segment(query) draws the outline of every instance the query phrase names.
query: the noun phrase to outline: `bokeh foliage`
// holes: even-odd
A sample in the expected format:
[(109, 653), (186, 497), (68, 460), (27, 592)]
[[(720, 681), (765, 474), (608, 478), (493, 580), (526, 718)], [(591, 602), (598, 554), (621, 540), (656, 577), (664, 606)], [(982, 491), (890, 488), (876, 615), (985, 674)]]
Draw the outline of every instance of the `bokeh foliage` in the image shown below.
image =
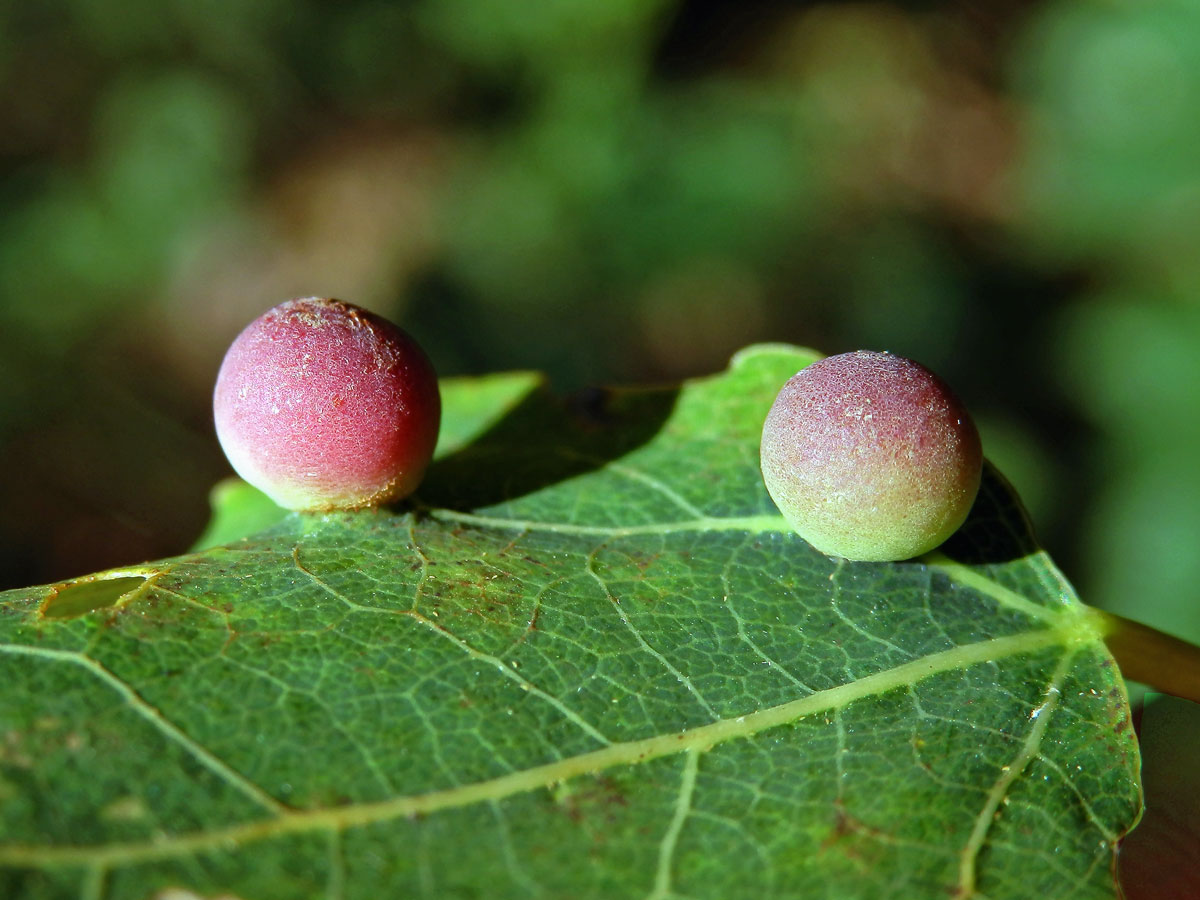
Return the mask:
[(655, 0), (556, 0), (531, 7), (511, 0), (126, 2), (73, 0), (8, 4), (0, 13), (0, 438), (5, 586), (47, 580), (184, 548), (201, 529), (207, 489), (227, 471), (210, 432), (207, 394), (225, 344), (256, 313), (289, 295), (330, 293), (396, 316), (417, 334), (446, 373), (537, 367), (563, 386), (670, 378), (720, 369), (733, 349), (755, 340), (786, 340), (837, 351), (865, 346), (913, 355), (947, 376), (978, 414), (989, 453), (1025, 495), (1044, 540), (1088, 598), (1195, 640), (1200, 626), (1188, 589), (1200, 574), (1200, 471), (1191, 463), (1197, 435), (1200, 257), (1190, 250), (1200, 227), (1200, 134), (1192, 110), (1200, 84), (1200, 9), (1192, 0), (1151, 4), (1073, 0), (993, 5), (714, 3)]

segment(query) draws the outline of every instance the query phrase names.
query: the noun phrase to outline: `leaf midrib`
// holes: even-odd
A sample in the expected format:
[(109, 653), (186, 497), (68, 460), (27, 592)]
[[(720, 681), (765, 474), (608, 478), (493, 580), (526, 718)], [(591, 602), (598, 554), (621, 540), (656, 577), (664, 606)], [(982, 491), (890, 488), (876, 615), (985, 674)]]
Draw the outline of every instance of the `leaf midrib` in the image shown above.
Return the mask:
[[(1101, 640), (1104, 630), (1087, 608), (1077, 603), (1055, 607), (1040, 606), (978, 572), (934, 551), (918, 561), (1006, 608), (1029, 616), (1047, 627), (955, 647), (772, 707), (668, 734), (607, 745), (597, 750), (457, 788), (329, 809), (291, 810), (271, 804), (278, 812), (274, 817), (222, 828), (151, 841), (75, 846), (8, 845), (0, 848), (0, 865), (113, 865), (177, 857), (229, 844), (252, 842), (290, 834), (339, 830), (505, 798), (620, 765), (631, 765), (687, 751), (702, 752), (727, 741), (751, 736), (823, 712), (838, 710), (858, 700), (914, 684), (936, 674), (1060, 645), (1073, 654), (1081, 645)], [(613, 538), (686, 532), (735, 532), (759, 534), (795, 534), (782, 516), (706, 517), (633, 526), (593, 526), (489, 516), (439, 509), (425, 511), (435, 518), (486, 529)], [(0, 644), (0, 652), (69, 658), (97, 676), (99, 664), (82, 653)], [(123, 695), (137, 693), (111, 675), (103, 680)], [(139, 573), (149, 576), (145, 586), (130, 594), (138, 595), (155, 582), (151, 567), (139, 567)]]
[[(494, 778), (444, 790), (340, 807), (284, 812), (272, 818), (164, 839), (85, 846), (50, 846), (11, 844), (0, 848), (0, 865), (43, 866), (70, 865), (120, 865), (182, 856), (235, 843), (242, 844), (290, 834), (335, 831), (506, 798), (621, 765), (633, 765), (687, 751), (705, 751), (729, 741), (748, 737), (819, 713), (841, 709), (855, 701), (913, 685), (933, 675), (1061, 645), (1071, 653), (1098, 637), (1084, 616), (1074, 616), (1072, 624), (990, 639), (941, 651), (856, 680), (762, 710), (684, 730), (621, 743)], [(11, 652), (16, 648), (0, 645), (0, 652)]]

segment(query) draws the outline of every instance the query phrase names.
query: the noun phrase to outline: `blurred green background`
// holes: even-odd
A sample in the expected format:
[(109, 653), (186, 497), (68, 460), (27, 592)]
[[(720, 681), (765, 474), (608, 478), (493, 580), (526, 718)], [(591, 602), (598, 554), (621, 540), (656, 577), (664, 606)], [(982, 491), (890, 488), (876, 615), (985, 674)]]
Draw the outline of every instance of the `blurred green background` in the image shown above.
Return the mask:
[(1025, 496), (1043, 540), (1088, 600), (1199, 641), (1200, 398), (1200, 3), (1049, 0), (984, 4), (722, 2), (687, 0), (423, 0), (419, 2), (280, 0), (9, 0), (0, 10), (0, 588), (181, 552), (204, 527), (209, 486), (229, 472), (210, 428), (210, 388), (227, 342), (262, 310), (291, 296), (321, 294), (353, 300), (399, 320), (423, 342), (443, 374), (540, 367), (563, 391), (601, 382), (656, 381), (712, 372), (749, 341), (793, 341), (828, 351), (887, 349), (917, 358), (944, 375), (977, 413), (988, 452)]

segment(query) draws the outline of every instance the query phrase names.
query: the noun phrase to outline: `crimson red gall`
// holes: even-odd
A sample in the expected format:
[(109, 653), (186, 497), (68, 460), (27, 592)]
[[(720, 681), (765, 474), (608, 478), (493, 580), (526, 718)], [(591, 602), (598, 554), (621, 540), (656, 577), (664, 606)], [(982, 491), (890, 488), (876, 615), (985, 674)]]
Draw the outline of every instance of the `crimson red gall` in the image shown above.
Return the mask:
[(760, 450), (762, 471), (768, 491), (783, 515), (803, 539), (825, 554), (856, 560), (886, 561), (912, 558), (937, 547), (962, 525), (973, 503), (981, 480), (982, 454), (978, 433), (966, 409), (941, 379), (914, 361), (887, 353), (860, 351), (825, 358), (806, 367), (784, 384), (765, 420)]
[(439, 429), (441, 406), (436, 374), (430, 361), (412, 338), (395, 324), (346, 302), (322, 298), (302, 298), (281, 303), (254, 321), (237, 337), (224, 358), (214, 390), (214, 417), (219, 441), (237, 474), (287, 509), (313, 511), (361, 508), (406, 497), (417, 487), (432, 456)]

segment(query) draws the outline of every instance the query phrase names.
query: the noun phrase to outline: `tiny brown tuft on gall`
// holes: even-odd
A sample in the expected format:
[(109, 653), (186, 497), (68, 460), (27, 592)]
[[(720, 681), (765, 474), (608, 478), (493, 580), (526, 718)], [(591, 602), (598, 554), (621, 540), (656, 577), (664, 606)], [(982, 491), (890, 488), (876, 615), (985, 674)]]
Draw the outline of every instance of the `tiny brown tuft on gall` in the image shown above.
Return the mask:
[(861, 351), (824, 358), (804, 368), (783, 386), (765, 420), (760, 450), (761, 467), (768, 492), (796, 532), (821, 552), (854, 560), (888, 561), (912, 558), (937, 547), (962, 525), (975, 499), (981, 479), (982, 453), (978, 433), (966, 409), (939, 377), (913, 361), (887, 353)]
[(279, 304), (254, 321), (237, 337), (224, 358), (214, 390), (214, 417), (219, 441), (237, 474), (287, 509), (313, 511), (361, 508), (405, 497), (416, 489), (433, 454), (440, 422), (441, 399), (433, 366), (415, 341), (395, 324), (348, 303), (325, 298), (302, 298)]

